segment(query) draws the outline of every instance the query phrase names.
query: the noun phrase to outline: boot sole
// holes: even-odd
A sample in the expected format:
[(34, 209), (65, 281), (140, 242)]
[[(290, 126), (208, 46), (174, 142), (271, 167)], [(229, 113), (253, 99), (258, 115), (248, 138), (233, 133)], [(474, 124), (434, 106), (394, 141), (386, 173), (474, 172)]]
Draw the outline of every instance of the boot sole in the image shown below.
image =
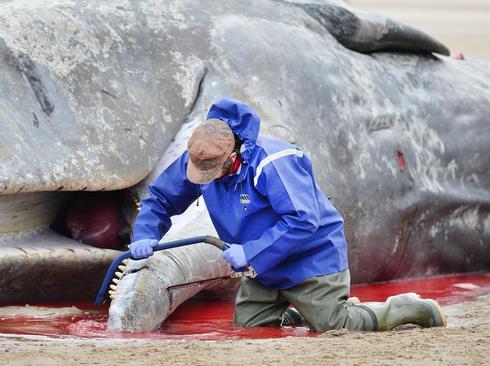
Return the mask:
[(447, 327), (447, 319), (441, 307), (438, 303), (438, 302), (432, 299), (425, 299), (433, 309), (433, 312), (435, 320), (435, 326)]
[(417, 293), (409, 293), (409, 295), (411, 295), (421, 299), (422, 300), (426, 301), (426, 302), (430, 307), (434, 316), (435, 324), (434, 326), (441, 327), (447, 327), (447, 319), (441, 307), (438, 303), (438, 302), (432, 299), (422, 299), (420, 295)]

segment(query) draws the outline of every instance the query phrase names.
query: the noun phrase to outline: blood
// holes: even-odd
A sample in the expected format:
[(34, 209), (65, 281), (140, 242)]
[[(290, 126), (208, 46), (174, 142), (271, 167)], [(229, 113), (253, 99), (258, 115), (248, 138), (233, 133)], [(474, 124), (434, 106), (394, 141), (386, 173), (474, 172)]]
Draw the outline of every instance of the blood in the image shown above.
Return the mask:
[(458, 60), (465, 60), (465, 57), (463, 53), (461, 52), (457, 52), (459, 53), (452, 54), (451, 57)]
[(403, 172), (404, 172), (405, 168), (405, 161), (403, 153), (401, 151), (397, 150), (397, 156), (399, 164), (400, 171)]
[[(317, 336), (318, 333), (311, 332), (305, 327), (261, 327), (249, 328), (234, 326), (232, 322), (233, 310), (234, 305), (232, 301), (190, 300), (179, 307), (162, 325), (157, 331), (144, 333), (111, 333), (107, 331), (108, 307), (102, 308), (97, 308), (90, 302), (65, 302), (53, 304), (37, 304), (37, 306), (46, 306), (54, 308), (74, 306), (88, 313), (81, 315), (51, 318), (5, 317), (0, 319), (0, 333), (45, 335), (52, 337), (109, 338), (172, 339), (199, 339), (203, 340), (276, 338), (291, 336)], [(490, 293), (490, 273), (433, 277), (353, 286), (350, 295), (359, 297), (363, 302), (370, 301), (383, 301), (390, 296), (406, 292), (415, 292), (426, 298), (433, 298), (443, 305), (457, 303), (467, 300), (486, 293)]]
[(358, 296), (363, 302), (370, 301), (384, 301), (387, 297), (398, 294), (408, 292), (413, 292), (418, 293), (421, 297), (434, 299), (442, 305), (459, 303), (490, 292), (490, 273), (478, 274), (450, 275), (415, 279), (393, 281), (381, 283), (357, 285), (352, 286), (352, 296)]

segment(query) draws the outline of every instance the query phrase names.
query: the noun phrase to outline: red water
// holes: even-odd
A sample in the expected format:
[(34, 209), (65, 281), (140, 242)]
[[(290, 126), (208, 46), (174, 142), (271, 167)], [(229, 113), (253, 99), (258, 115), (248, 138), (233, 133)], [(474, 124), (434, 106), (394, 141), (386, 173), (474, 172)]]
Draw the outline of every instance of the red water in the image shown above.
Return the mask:
[[(88, 314), (73, 316), (66, 316), (54, 318), (33, 318), (5, 317), (0, 320), (0, 333), (19, 334), (33, 334), (57, 337), (67, 336), (86, 338), (133, 338), (156, 339), (201, 339), (205, 340), (246, 338), (250, 339), (265, 338), (273, 338), (291, 336), (317, 336), (317, 333), (309, 332), (306, 327), (261, 327), (251, 328), (237, 327), (232, 324), (233, 305), (232, 301), (195, 301), (191, 300), (180, 306), (165, 322), (158, 331), (150, 333), (138, 333), (112, 334), (106, 331), (108, 307), (98, 309), (88, 302), (45, 304), (37, 304), (41, 306), (58, 307), (75, 306), (79, 309), (86, 310)], [(490, 292), (490, 273), (426, 278), (365, 285), (356, 285), (352, 287), (352, 296), (357, 296), (363, 301), (383, 301), (389, 296), (405, 292), (417, 292), (423, 297), (436, 299), (441, 304), (457, 303)]]

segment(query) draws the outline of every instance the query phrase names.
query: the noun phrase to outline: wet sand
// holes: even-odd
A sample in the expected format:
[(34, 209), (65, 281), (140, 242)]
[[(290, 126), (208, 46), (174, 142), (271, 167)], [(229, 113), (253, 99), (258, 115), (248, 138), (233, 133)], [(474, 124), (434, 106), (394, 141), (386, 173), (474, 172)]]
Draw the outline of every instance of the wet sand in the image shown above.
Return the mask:
[(257, 365), (475, 365), (490, 364), (490, 294), (466, 302), (444, 307), (449, 323), (447, 328), (435, 328), (427, 329), (413, 328), (380, 333), (366, 332), (331, 331), (315, 338), (291, 338), (251, 340), (199, 341), (181, 340), (177, 341), (159, 340), (132, 340), (124, 339), (110, 340), (56, 339), (36, 336), (30, 337), (10, 336), (4, 335), (0, 336), (0, 365), (113, 365)]
[(490, 60), (490, 1), (486, 0), (370, 0), (348, 0), (350, 4), (358, 8), (377, 12), (415, 27), (424, 31), (441, 41), (449, 47), (452, 53), (462, 52), (467, 56), (475, 57)]

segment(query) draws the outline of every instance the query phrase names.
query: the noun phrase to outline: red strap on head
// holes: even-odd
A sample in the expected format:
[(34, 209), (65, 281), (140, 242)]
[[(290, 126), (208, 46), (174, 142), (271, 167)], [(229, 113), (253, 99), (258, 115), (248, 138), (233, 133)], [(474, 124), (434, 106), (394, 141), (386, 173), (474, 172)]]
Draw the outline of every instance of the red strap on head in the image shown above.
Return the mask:
[(229, 175), (237, 173), (238, 170), (241, 164), (241, 158), (239, 154), (233, 164), (230, 168), (227, 174)]

